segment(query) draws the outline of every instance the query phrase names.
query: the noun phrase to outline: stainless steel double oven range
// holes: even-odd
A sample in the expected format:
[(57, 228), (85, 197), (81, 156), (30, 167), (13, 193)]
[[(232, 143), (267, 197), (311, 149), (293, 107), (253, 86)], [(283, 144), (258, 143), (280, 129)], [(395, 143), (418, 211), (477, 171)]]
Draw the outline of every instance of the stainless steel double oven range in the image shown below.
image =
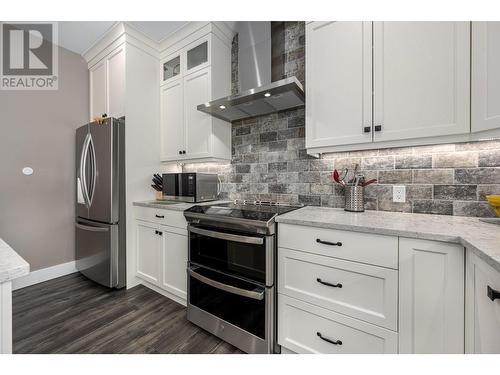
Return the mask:
[(275, 216), (299, 208), (263, 202), (237, 202), (194, 206), (183, 213), (188, 221), (189, 241), (188, 282), (188, 303), (187, 314), (188, 320), (248, 353), (270, 353), (279, 352), (279, 347), (276, 343), (276, 274), (277, 228)]

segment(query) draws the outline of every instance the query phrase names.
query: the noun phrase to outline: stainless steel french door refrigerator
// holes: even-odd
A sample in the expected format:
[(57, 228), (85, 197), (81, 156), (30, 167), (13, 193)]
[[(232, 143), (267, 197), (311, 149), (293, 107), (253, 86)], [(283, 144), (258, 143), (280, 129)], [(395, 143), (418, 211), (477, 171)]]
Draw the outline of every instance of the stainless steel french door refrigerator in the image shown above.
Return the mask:
[(76, 267), (82, 274), (98, 283), (108, 287), (119, 288), (126, 286), (125, 213), (125, 123), (124, 119), (107, 118), (102, 125), (95, 122), (77, 128), (76, 136)]

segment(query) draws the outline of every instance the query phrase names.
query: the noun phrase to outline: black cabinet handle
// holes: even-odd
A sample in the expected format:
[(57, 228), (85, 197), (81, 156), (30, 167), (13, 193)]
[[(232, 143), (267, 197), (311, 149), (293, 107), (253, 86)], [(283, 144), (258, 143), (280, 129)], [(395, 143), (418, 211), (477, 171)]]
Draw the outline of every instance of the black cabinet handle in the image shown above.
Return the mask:
[(164, 215), (157, 215), (158, 214), (154, 215), (157, 217), (155, 218), (164, 218)]
[(487, 286), (487, 296), (491, 299), (489, 300), (494, 301), (496, 299), (500, 299), (500, 292), (491, 288), (490, 286)]
[(179, 151), (180, 156), (182, 153), (182, 151)]
[(322, 284), (328, 286), (336, 288), (342, 288), (342, 284), (340, 283), (334, 284), (327, 282), (323, 281), (319, 278), (316, 278), (317, 282)]
[(335, 246), (342, 246), (342, 242), (334, 242), (324, 241), (318, 238), (317, 240), (316, 238), (316, 242), (319, 243), (326, 245)]
[(363, 130), (364, 130), (364, 133), (367, 133), (371, 132), (371, 128), (372, 130), (371, 126), (365, 126)]
[(378, 132), (382, 130), (382, 125), (376, 125), (374, 128), (375, 131)]
[(183, 149), (182, 154), (186, 154), (186, 151), (184, 150)]
[(340, 340), (332, 340), (322, 336), (323, 335), (319, 332), (317, 332), (317, 336), (321, 339), (334, 345), (342, 345), (342, 341)]
[(158, 230), (155, 230), (155, 234), (159, 235), (157, 234), (159, 234)]
[(157, 234), (161, 236), (162, 236), (162, 232), (160, 231), (158, 231)]

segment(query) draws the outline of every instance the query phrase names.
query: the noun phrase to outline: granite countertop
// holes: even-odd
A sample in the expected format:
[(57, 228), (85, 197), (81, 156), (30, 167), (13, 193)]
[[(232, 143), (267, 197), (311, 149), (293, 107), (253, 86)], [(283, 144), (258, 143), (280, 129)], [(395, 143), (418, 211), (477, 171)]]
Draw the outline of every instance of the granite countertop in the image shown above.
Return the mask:
[(29, 272), (29, 264), (20, 256), (4, 241), (0, 237), (0, 283), (6, 282), (28, 274)]
[(461, 244), (475, 253), (493, 267), (500, 272), (500, 226), (482, 222), (477, 218), (423, 214), (370, 211), (359, 213), (346, 212), (342, 209), (309, 206), (278, 216), (276, 220), (279, 223), (293, 224), (326, 228), (405, 237), (412, 238), (434, 240)]
[(133, 202), (133, 206), (139, 206), (159, 209), (163, 209), (177, 211), (183, 211), (190, 208), (195, 205), (207, 205), (225, 203), (230, 202), (226, 200), (219, 200), (206, 202), (194, 203), (179, 202), (171, 204), (165, 204), (159, 203), (155, 200), (151, 200), (149, 201), (139, 201)]

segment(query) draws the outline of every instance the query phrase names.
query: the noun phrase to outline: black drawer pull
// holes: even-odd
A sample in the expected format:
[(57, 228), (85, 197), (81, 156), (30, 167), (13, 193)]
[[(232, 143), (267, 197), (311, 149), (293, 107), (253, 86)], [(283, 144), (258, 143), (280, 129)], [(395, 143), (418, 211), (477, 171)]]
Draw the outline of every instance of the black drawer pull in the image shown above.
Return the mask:
[(366, 126), (364, 128), (363, 127), (364, 133), (370, 133), (372, 129), (372, 127), (370, 126)]
[(158, 231), (158, 235), (162, 236), (162, 232), (160, 231)]
[(317, 332), (317, 336), (321, 339), (332, 344), (337, 345), (342, 345), (342, 341), (340, 340), (332, 340), (322, 336), (323, 335), (319, 332)]
[(382, 130), (382, 125), (376, 125), (374, 128), (376, 132), (378, 132)]
[(491, 288), (490, 286), (487, 286), (487, 296), (491, 299), (489, 300), (494, 301), (496, 299), (500, 299), (500, 292)]
[(335, 246), (342, 246), (342, 242), (334, 242), (324, 241), (320, 239), (316, 239), (316, 242), (319, 243), (326, 245)]
[(342, 284), (340, 283), (334, 284), (327, 282), (323, 281), (319, 278), (316, 278), (317, 282), (322, 284), (328, 286), (336, 288), (342, 288)]
[(157, 215), (158, 214), (154, 215), (157, 217), (155, 218), (164, 218), (164, 215)]

